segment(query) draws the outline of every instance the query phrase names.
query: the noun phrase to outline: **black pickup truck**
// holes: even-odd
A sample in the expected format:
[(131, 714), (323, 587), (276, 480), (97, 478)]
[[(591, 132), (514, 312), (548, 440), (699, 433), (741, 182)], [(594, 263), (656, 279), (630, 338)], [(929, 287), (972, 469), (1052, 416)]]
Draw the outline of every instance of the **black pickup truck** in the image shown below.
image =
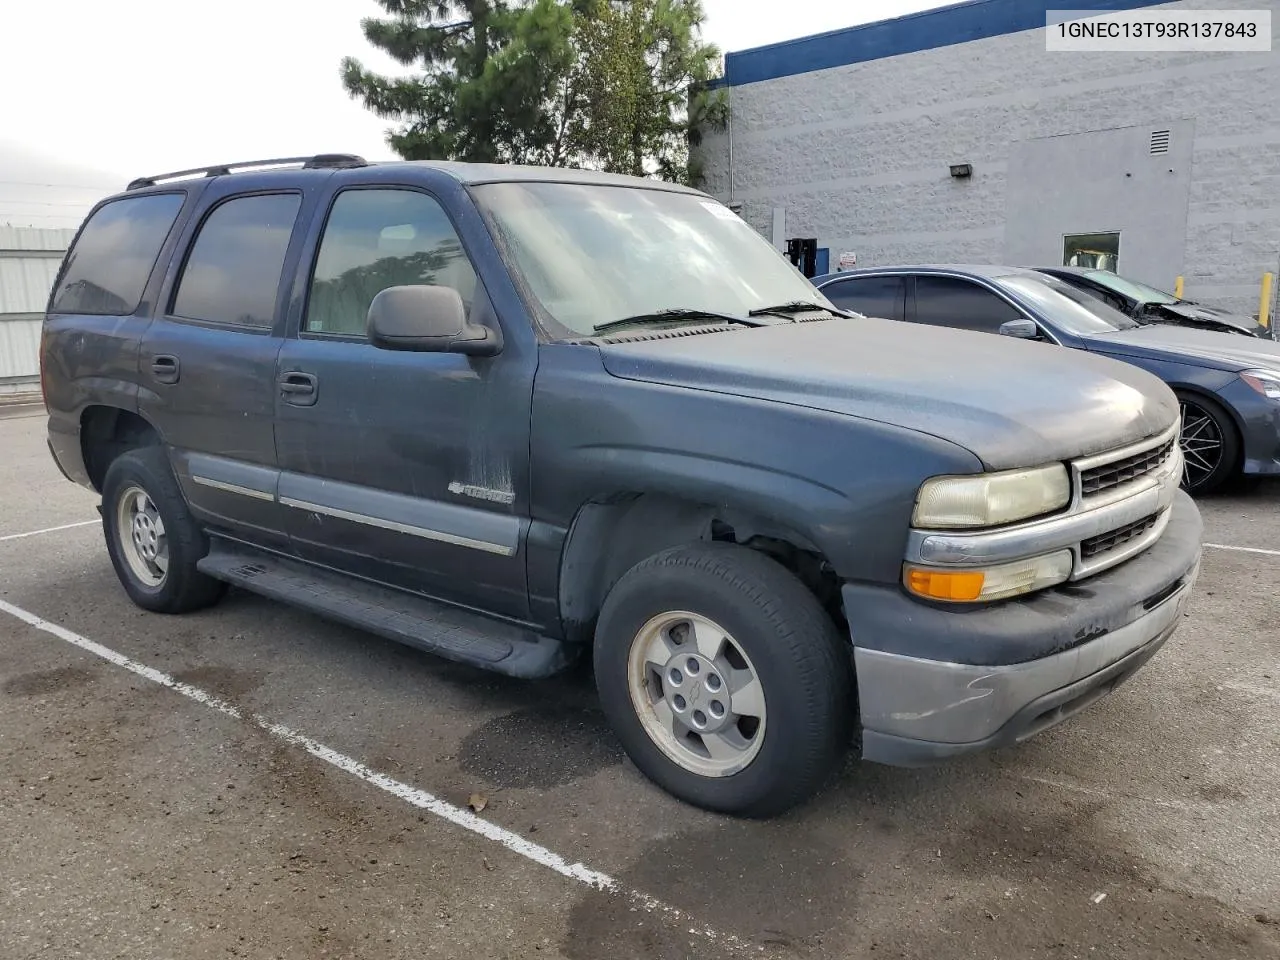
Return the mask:
[(93, 209), (66, 258), (50, 300), (41, 353), (51, 452), (67, 477), (101, 492), (106, 547), (126, 592), (142, 608), (176, 614), (213, 603), (230, 583), (487, 670), (538, 679), (590, 654), (604, 713), (638, 768), (675, 795), (711, 809), (765, 817), (803, 800), (821, 786), (851, 746), (866, 760), (912, 765), (1021, 740), (1059, 721), (1126, 679), (1156, 652), (1178, 625), (1199, 565), (1201, 528), (1196, 506), (1179, 490), (1178, 405), (1166, 385), (1130, 365), (952, 330), (923, 341), (896, 323), (844, 316), (732, 211), (703, 194), (668, 184), (580, 171), (440, 163), (371, 164), (345, 154), (143, 177)]

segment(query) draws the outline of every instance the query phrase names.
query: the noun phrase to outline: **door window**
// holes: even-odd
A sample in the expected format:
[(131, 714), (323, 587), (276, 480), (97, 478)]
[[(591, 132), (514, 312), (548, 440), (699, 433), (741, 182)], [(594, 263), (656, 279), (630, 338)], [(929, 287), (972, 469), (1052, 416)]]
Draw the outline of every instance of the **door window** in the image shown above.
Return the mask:
[(103, 315), (128, 315), (135, 311), (164, 242), (184, 202), (185, 194), (169, 193), (126, 198), (107, 203), (96, 211), (85, 225), (69, 254), (50, 308), (51, 312)]
[(974, 282), (958, 278), (927, 276), (917, 276), (916, 281), (916, 320), (920, 323), (998, 334), (1000, 326), (1007, 321), (1021, 318), (1022, 314), (1005, 300)]
[(837, 281), (822, 288), (822, 293), (839, 307), (869, 316), (902, 321), (905, 317), (905, 280), (900, 277), (864, 277)]
[(446, 213), (436, 200), (419, 192), (402, 189), (351, 189), (339, 194), (330, 211), (313, 273), (303, 328), (306, 332), (364, 337), (369, 306), (376, 295), (389, 287), (405, 285), (442, 285), (458, 291), (469, 314), (478, 278)]
[(283, 265), (301, 200), (299, 194), (273, 194), (238, 197), (216, 206), (196, 235), (174, 299), (173, 314), (184, 318), (249, 327), (268, 328), (273, 325)]

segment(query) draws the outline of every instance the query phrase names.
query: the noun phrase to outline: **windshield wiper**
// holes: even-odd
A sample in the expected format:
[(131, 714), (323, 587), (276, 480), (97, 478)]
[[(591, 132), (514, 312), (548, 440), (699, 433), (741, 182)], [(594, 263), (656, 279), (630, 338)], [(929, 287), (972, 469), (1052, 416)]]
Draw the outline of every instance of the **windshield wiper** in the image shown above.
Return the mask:
[(592, 328), (594, 333), (605, 333), (622, 327), (652, 323), (664, 324), (683, 323), (700, 320), (713, 320), (719, 322), (755, 327), (768, 325), (754, 318), (754, 312), (748, 317), (702, 309), (673, 307), (640, 314), (596, 325)]
[(786, 317), (797, 313), (819, 311), (833, 313), (839, 316), (844, 316), (843, 312), (813, 302), (797, 300), (776, 305), (757, 308), (750, 311), (748, 315), (752, 317), (767, 315), (773, 315)]

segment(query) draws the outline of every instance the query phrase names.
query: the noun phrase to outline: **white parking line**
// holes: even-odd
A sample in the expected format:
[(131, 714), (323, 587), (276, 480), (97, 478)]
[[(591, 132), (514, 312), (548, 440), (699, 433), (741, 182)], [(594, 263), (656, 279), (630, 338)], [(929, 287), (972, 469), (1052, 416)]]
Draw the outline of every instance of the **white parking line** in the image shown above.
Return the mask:
[(1264, 697), (1280, 701), (1280, 689), (1243, 681), (1224, 681), (1219, 686), (1219, 690), (1223, 688), (1253, 696)]
[(61, 525), (22, 533), (0, 536), (0, 542), (15, 540), (71, 529), (93, 525), (100, 525), (102, 520), (91, 520)]
[(232, 718), (252, 723), (277, 738), (304, 750), (313, 756), (382, 790), (413, 806), (500, 845), (512, 852), (584, 885), (619, 895), (636, 908), (680, 923), (690, 934), (743, 950), (764, 951), (739, 938), (693, 922), (687, 913), (640, 891), (626, 888), (613, 877), (577, 862), (571, 863), (556, 853), (420, 789), (396, 780), (301, 733), (256, 714), (247, 714), (235, 706), (209, 693), (0, 599), (0, 610), (37, 629), (52, 635), (102, 659)]
[(1117, 800), (1132, 801), (1151, 804), (1160, 807), (1191, 813), (1202, 813), (1211, 803), (1192, 803), (1166, 798), (1146, 796), (1121, 792), (1114, 789), (1102, 789), (1059, 778), (1009, 771), (1013, 778), (1083, 795), (1111, 801)]
[(1280, 557), (1280, 550), (1247, 547), (1228, 545), (1213, 543), (1205, 543), (1204, 547), (1209, 548), (1238, 552)]

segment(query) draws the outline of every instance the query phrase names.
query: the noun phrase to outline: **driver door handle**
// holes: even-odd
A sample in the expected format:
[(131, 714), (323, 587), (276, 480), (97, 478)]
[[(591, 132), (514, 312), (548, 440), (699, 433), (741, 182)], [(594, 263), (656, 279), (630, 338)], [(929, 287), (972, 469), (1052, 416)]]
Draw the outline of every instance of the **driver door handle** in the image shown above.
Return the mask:
[(278, 382), (281, 394), (285, 402), (298, 406), (309, 406), (315, 404), (318, 396), (318, 381), (316, 375), (297, 371), (282, 374)]

